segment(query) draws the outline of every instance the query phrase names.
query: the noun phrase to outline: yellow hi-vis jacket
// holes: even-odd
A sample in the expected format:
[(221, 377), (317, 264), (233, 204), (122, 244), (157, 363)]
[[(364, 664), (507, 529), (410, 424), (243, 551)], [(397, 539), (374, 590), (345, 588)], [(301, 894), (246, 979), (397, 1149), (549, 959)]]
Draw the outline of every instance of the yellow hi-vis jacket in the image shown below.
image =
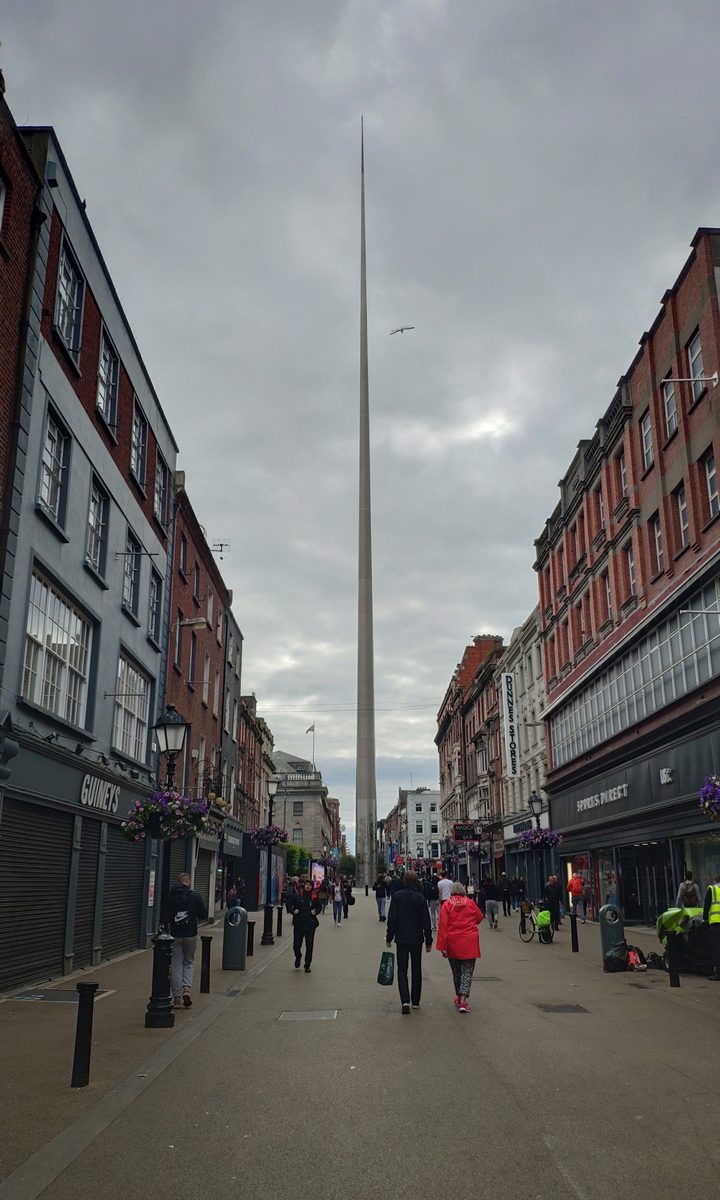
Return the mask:
[(711, 902), (708, 917), (708, 924), (720, 924), (720, 885), (714, 884), (709, 886), (709, 890), (711, 894)]

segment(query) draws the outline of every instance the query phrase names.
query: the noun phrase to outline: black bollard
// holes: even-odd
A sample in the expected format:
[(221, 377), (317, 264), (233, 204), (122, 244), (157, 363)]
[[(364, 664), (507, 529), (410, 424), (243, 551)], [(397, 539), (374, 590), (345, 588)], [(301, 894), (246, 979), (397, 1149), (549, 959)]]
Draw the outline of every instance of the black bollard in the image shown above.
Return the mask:
[(678, 966), (679, 952), (679, 944), (677, 940), (677, 933), (670, 931), (667, 935), (667, 955), (670, 984), (671, 987), (680, 987), (680, 979)]
[(247, 956), (253, 956), (254, 952), (254, 935), (255, 921), (247, 921)]
[(369, 886), (366, 882), (365, 887), (365, 893), (366, 899), (369, 895)]
[(210, 962), (212, 935), (201, 935), (202, 949), (201, 971), (200, 990), (201, 993), (210, 993)]
[(282, 936), (283, 910), (282, 905), (279, 905), (277, 913), (277, 935), (278, 937)]
[(579, 948), (577, 924), (577, 914), (573, 911), (570, 915), (571, 931), (571, 948), (573, 953), (579, 952)]
[(99, 985), (95, 983), (79, 983), (75, 986), (79, 994), (78, 1003), (78, 1012), (71, 1084), (73, 1088), (85, 1087), (89, 1084), (92, 1034), (94, 997)]

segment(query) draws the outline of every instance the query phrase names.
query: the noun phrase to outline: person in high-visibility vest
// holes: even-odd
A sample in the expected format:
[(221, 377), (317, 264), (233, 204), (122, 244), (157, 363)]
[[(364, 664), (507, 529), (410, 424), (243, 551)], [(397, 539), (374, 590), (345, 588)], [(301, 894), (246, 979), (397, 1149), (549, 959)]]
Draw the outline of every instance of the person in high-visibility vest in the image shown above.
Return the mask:
[(711, 932), (711, 944), (715, 965), (712, 974), (708, 977), (714, 981), (720, 981), (720, 875), (716, 875), (707, 889), (704, 906), (703, 919), (709, 925)]

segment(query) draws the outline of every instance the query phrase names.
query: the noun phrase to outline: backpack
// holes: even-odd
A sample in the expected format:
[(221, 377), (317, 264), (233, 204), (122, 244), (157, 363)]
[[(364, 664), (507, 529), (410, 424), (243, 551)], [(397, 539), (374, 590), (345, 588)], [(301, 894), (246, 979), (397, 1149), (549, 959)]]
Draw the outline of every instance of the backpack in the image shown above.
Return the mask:
[(681, 894), (681, 898), (683, 907), (697, 907), (697, 895), (694, 884), (690, 881), (686, 881)]

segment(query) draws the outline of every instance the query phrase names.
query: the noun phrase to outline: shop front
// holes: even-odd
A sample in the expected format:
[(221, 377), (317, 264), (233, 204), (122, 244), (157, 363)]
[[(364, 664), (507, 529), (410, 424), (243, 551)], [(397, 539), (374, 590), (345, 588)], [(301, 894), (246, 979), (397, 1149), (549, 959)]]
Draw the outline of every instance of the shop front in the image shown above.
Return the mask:
[[(536, 827), (535, 818), (518, 816), (511, 822), (507, 822), (503, 830), (506, 871), (510, 879), (524, 880), (526, 896), (534, 901), (541, 897), (548, 875), (553, 871), (553, 852), (548, 849), (526, 849), (521, 842), (521, 834)], [(541, 813), (540, 826), (543, 830), (549, 828), (548, 812)]]
[(565, 836), (560, 852), (563, 887), (574, 870), (584, 878), (588, 916), (595, 917), (602, 904), (618, 905), (628, 923), (654, 925), (657, 915), (673, 904), (684, 872), (691, 869), (703, 892), (715, 874), (720, 873), (720, 832), (699, 809), (696, 795), (706, 776), (720, 772), (720, 730), (714, 729), (672, 742), (624, 766), (613, 769), (562, 792), (551, 792), (552, 827)]
[(230, 886), (240, 884), (239, 893), (242, 898), (245, 888), (245, 883), (242, 873), (241, 863), (243, 851), (243, 830), (241, 824), (229, 817), (224, 820), (222, 836), (219, 845), (218, 860), (215, 889), (215, 905), (216, 909), (224, 907)]
[(130, 843), (121, 834), (120, 823), (143, 792), (127, 786), (126, 778), (43, 743), (18, 735), (19, 750), (0, 804), (0, 991), (88, 966), (146, 944), (156, 920), (153, 872), (157, 875), (155, 848), (151, 842)]
[(225, 820), (222, 810), (211, 807), (204, 827), (197, 839), (195, 850), (195, 861), (192, 887), (206, 902), (209, 918), (213, 916), (216, 905), (216, 876), (219, 864), (221, 866), (219, 853)]

